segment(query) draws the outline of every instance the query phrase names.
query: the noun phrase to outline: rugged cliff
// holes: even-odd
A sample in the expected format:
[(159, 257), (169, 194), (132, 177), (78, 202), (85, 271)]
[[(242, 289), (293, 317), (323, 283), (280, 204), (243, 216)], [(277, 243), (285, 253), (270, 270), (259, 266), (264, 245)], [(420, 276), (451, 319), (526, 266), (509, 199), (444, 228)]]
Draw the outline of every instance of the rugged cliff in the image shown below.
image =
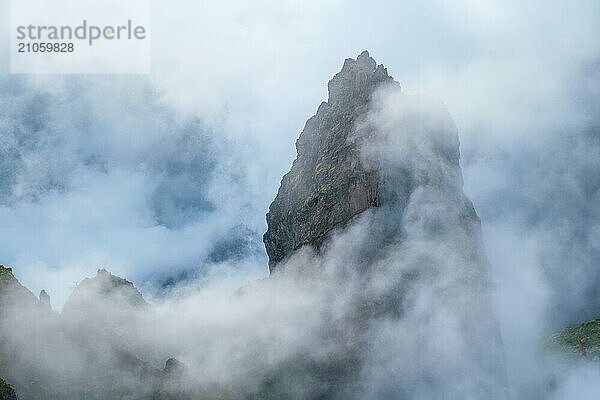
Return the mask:
[(107, 303), (119, 305), (124, 308), (130, 307), (134, 308), (139, 307), (143, 307), (148, 305), (141, 294), (131, 282), (112, 274), (105, 269), (99, 269), (95, 277), (91, 278), (85, 278), (81, 283), (77, 285), (65, 304), (63, 308), (63, 314), (68, 315), (72, 313), (79, 312), (88, 314), (95, 314), (103, 304)]
[(378, 171), (365, 168), (360, 160), (360, 148), (362, 137), (356, 137), (355, 123), (363, 119), (368, 111), (367, 106), (374, 91), (383, 85), (394, 83), (383, 65), (378, 65), (366, 50), (355, 59), (346, 59), (342, 69), (328, 84), (329, 94), (328, 101), (321, 104), (316, 114), (308, 120), (296, 143), (297, 157), (288, 173), (283, 177), (279, 191), (267, 214), (268, 229), (263, 238), (269, 258), (269, 265), (271, 271), (292, 252), (307, 244), (319, 247), (333, 228), (345, 226), (354, 217), (369, 208), (379, 206)]
[[(44, 304), (35, 297), (32, 292), (23, 286), (14, 275), (12, 269), (0, 264), (0, 375), (7, 379), (10, 384), (0, 378), (0, 400), (17, 400), (17, 395), (12, 385), (17, 386), (19, 382), (30, 378), (29, 371), (23, 372), (22, 365), (20, 361), (22, 350), (15, 345), (15, 337), (29, 338), (35, 328), (27, 323), (31, 319), (35, 321), (46, 318), (51, 315)], [(32, 342), (30, 350), (34, 347)]]
[[(285, 276), (294, 275), (293, 271), (311, 269), (310, 278), (315, 292), (322, 290), (322, 303), (340, 305), (342, 293), (352, 293), (352, 299), (346, 302), (342, 320), (323, 323), (335, 343), (346, 340), (326, 362), (314, 362), (312, 369), (330, 371), (321, 377), (311, 376), (315, 381), (324, 380), (322, 398), (342, 398), (362, 392), (367, 399), (392, 394), (398, 397), (414, 398), (417, 390), (430, 390), (413, 386), (415, 382), (428, 382), (437, 388), (426, 396), (505, 398), (503, 359), (500, 336), (489, 298), (486, 260), (483, 254), (479, 219), (471, 202), (464, 193), (457, 130), (445, 107), (434, 101), (404, 94), (398, 84), (365, 51), (355, 59), (346, 59), (341, 71), (328, 83), (329, 97), (308, 121), (296, 143), (297, 155), (290, 170), (285, 176), (267, 215), (268, 229), (264, 237), (271, 272), (285, 270)], [(359, 376), (371, 375), (377, 380), (391, 369), (396, 370), (385, 382), (395, 382), (381, 392), (354, 385)], [(384, 353), (396, 360), (408, 358), (422, 366), (415, 368), (393, 360), (387, 368), (379, 363)], [(394, 332), (393, 339), (385, 349), (378, 347), (389, 339), (379, 335), (391, 328)], [(305, 246), (313, 249), (316, 256), (308, 259), (300, 249)], [(425, 341), (416, 332), (436, 335), (432, 342)], [(325, 313), (338, 312), (326, 304)], [(446, 358), (446, 363), (439, 363), (435, 358)], [(452, 351), (461, 348), (460, 358)], [(437, 328), (449, 324), (445, 331)]]
[[(170, 391), (171, 380), (177, 377), (177, 371), (168, 374), (141, 356), (138, 348), (133, 343), (131, 330), (137, 327), (136, 322), (150, 307), (132, 283), (103, 269), (99, 270), (95, 277), (85, 279), (74, 289), (61, 314), (51, 311), (50, 297), (43, 289), (38, 299), (16, 279), (10, 268), (0, 267), (0, 376), (4, 376), (24, 399), (44, 399), (55, 400), (67, 398), (102, 399), (106, 398), (163, 399)], [(14, 397), (1, 397), (5, 393), (9, 396), (15, 392), (0, 380), (0, 398), (13, 400)], [(158, 393), (159, 387), (164, 395)]]
[(15, 392), (13, 388), (3, 380), (0, 377), (0, 400), (17, 400), (17, 397)]
[[(346, 59), (340, 72), (329, 82), (329, 97), (307, 123), (297, 142), (297, 156), (267, 214), (268, 230), (264, 236), (272, 277), (258, 281), (236, 294), (229, 304), (219, 304), (219, 320), (194, 321), (192, 304), (185, 301), (178, 307), (183, 316), (156, 315), (133, 284), (104, 270), (78, 284), (60, 315), (52, 312), (45, 291), (37, 299), (6, 274), (11, 290), (4, 290), (0, 269), (0, 293), (13, 293), (39, 310), (26, 319), (19, 311), (3, 334), (10, 339), (7, 355), (26, 372), (6, 376), (26, 398), (155, 399), (160, 398), (361, 399), (384, 398), (471, 398), (504, 399), (504, 371), (498, 331), (490, 304), (478, 216), (463, 190), (457, 129), (445, 109), (438, 104), (404, 94), (385, 69), (364, 52), (355, 59)], [(170, 358), (163, 370), (156, 367), (165, 360), (164, 346), (190, 358), (190, 369)], [(178, 336), (177, 326), (187, 327), (188, 343), (152, 332), (157, 326), (171, 323), (174, 327), (159, 327)]]
[[(416, 97), (406, 96), (384, 66), (378, 65), (366, 50), (355, 59), (346, 59), (341, 70), (328, 84), (329, 98), (319, 106), (316, 114), (308, 120), (296, 143), (297, 155), (290, 170), (283, 178), (276, 197), (270, 206), (267, 218), (268, 229), (263, 238), (268, 255), (271, 273), (278, 264), (304, 245), (310, 245), (318, 251), (332, 230), (343, 228), (366, 209), (387, 205), (401, 212), (411, 197), (421, 187), (437, 187), (447, 195), (449, 205), (458, 207), (463, 218), (463, 226), (471, 232), (472, 252), (479, 252), (479, 219), (469, 199), (463, 194), (458, 135), (454, 124), (443, 107), (430, 104)], [(381, 92), (394, 98), (393, 110), (382, 110)]]
[(22, 307), (27, 307), (37, 305), (38, 302), (33, 293), (23, 286), (20, 283), (13, 274), (12, 269), (0, 264), (0, 317), (6, 310), (6, 304), (17, 304)]

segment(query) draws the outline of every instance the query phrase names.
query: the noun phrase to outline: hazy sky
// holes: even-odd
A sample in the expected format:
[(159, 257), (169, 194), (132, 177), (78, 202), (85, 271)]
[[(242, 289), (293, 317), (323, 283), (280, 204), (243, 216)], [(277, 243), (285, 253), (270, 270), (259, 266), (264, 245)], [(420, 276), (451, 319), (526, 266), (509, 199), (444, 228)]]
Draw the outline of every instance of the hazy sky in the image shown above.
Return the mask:
[[(600, 44), (598, 28), (599, 7), (596, 1), (562, 2), (534, 1), (374, 1), (318, 1), (192, 2), (154, 2), (152, 19), (153, 73), (148, 77), (5, 77), (0, 112), (2, 148), (9, 153), (21, 148), (19, 162), (5, 168), (5, 181), (14, 191), (1, 206), (0, 259), (16, 268), (16, 274), (33, 290), (48, 289), (59, 309), (74, 281), (92, 273), (100, 264), (116, 272), (141, 281), (155, 274), (196, 265), (207, 256), (215, 242), (241, 223), (256, 233), (249, 240), (257, 241), (265, 229), (264, 214), (295, 154), (294, 142), (305, 121), (326, 97), (326, 81), (341, 68), (344, 59), (367, 49), (378, 62), (384, 63), (408, 93), (428, 95), (445, 102), (457, 124), (461, 137), (466, 190), (483, 219), (486, 244), (499, 285), (503, 285), (503, 268), (510, 264), (518, 277), (523, 263), (538, 264), (548, 248), (557, 248), (537, 232), (545, 207), (540, 199), (567, 182), (578, 191), (580, 175), (567, 173), (574, 164), (588, 161), (565, 148), (557, 158), (552, 152), (566, 133), (576, 136), (589, 121), (591, 102), (582, 98), (597, 94), (596, 82), (588, 78)], [(17, 141), (16, 126), (25, 126), (33, 103), (45, 111), (44, 128), (27, 143)], [(537, 285), (544, 296), (549, 296), (541, 270), (533, 269)], [(194, 148), (182, 161), (174, 154)], [(576, 138), (573, 152), (587, 148)], [(584, 265), (591, 258), (578, 252)], [(145, 88), (147, 78), (156, 90)], [(553, 170), (551, 182), (544, 172)], [(255, 274), (267, 273), (266, 265)], [(517, 246), (517, 253), (504, 250)]]
[[(326, 84), (347, 57), (355, 57), (366, 48), (409, 93), (433, 97), (446, 104), (459, 129), (466, 192), (481, 216), (486, 250), (491, 266), (495, 304), (507, 350), (509, 377), (517, 394), (536, 389), (525, 359), (543, 332), (593, 316), (600, 305), (597, 238), (600, 230), (600, 139), (600, 4), (597, 0), (565, 1), (472, 0), (452, 1), (294, 1), (264, 0), (252, 1), (153, 1), (151, 76), (0, 76), (0, 262), (14, 266), (17, 277), (35, 293), (44, 287), (59, 310), (74, 284), (101, 266), (133, 280), (150, 294), (149, 281), (226, 259), (243, 271), (243, 280), (267, 275), (266, 259), (260, 247), (260, 236), (266, 230), (264, 215), (295, 155), (294, 143), (306, 120), (327, 97)], [(1, 70), (8, 71), (8, 1), (0, 1)], [(579, 381), (569, 380), (564, 390), (577, 386)]]

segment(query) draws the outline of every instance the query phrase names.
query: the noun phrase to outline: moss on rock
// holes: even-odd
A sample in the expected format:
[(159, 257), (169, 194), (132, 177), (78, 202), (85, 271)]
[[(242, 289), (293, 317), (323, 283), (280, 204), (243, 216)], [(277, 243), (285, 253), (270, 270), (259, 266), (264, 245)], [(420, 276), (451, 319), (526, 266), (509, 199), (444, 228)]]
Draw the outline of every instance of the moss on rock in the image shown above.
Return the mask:
[(557, 351), (566, 354), (596, 360), (600, 360), (600, 319), (595, 319), (575, 326), (569, 327), (555, 333), (548, 338), (547, 343), (548, 348), (552, 351)]
[(0, 400), (17, 400), (17, 396), (15, 391), (11, 385), (10, 385), (1, 378), (0, 379)]

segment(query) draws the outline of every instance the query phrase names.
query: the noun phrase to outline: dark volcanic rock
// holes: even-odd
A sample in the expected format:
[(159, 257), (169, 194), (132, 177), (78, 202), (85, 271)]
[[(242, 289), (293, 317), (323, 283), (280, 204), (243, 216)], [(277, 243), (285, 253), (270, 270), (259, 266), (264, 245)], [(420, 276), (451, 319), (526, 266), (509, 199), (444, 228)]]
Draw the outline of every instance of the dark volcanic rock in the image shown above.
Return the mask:
[(136, 316), (147, 308), (147, 304), (132, 283), (101, 269), (95, 278), (83, 280), (75, 289), (61, 315), (51, 312), (49, 295), (42, 290), (38, 299), (18, 282), (9, 268), (0, 267), (0, 355), (0, 375), (7, 377), (24, 399), (46, 399), (50, 400), (83, 398), (96, 399), (120, 398), (141, 399), (152, 391), (152, 387), (160, 372), (138, 356), (132, 347), (128, 332), (136, 327)]
[(187, 382), (189, 378), (187, 366), (175, 358), (170, 358), (166, 361), (164, 369), (161, 372), (161, 376), (159, 382), (159, 386), (153, 395), (152, 400), (186, 400), (192, 398), (192, 392), (188, 386)]
[(0, 377), (0, 400), (17, 400), (17, 397), (14, 389), (2, 379)]
[(51, 307), (50, 297), (46, 291), (42, 289), (39, 295), (39, 299), (41, 306), (48, 310), (49, 310), (53, 309)]
[(181, 362), (175, 358), (171, 357), (166, 362), (163, 371), (166, 375), (173, 376), (181, 376), (185, 374), (187, 370), (186, 365)]
[[(320, 312), (333, 318), (324, 322), (322, 340), (336, 347), (325, 359), (292, 359), (293, 370), (284, 363), (276, 367), (264, 384), (272, 398), (286, 398), (289, 393), (306, 390), (299, 398), (345, 399), (350, 398), (418, 398), (415, 381), (426, 398), (466, 398), (505, 399), (505, 374), (501, 338), (489, 296), (487, 266), (482, 246), (480, 222), (472, 203), (464, 193), (457, 128), (444, 106), (433, 100), (404, 94), (384, 68), (364, 52), (355, 60), (347, 58), (341, 71), (329, 83), (329, 98), (307, 122), (296, 144), (297, 156), (290, 170), (283, 178), (278, 193), (267, 214), (268, 229), (263, 238), (273, 273), (306, 244), (316, 250), (316, 256), (300, 252), (273, 281), (295, 280), (295, 286), (308, 285), (323, 306)], [(345, 300), (349, 299), (343, 312), (327, 308)], [(369, 380), (360, 382), (361, 375), (380, 379), (381, 387)], [(438, 330), (444, 321), (452, 321), (448, 329)], [(463, 349), (459, 357), (452, 353), (454, 348)], [(381, 364), (384, 359), (394, 360), (387, 366)], [(314, 382), (311, 390), (305, 382)], [(424, 339), (431, 332), (433, 340)], [(412, 360), (407, 364), (395, 360)]]
[[(49, 319), (53, 317), (52, 313), (41, 304), (34, 294), (22, 285), (13, 274), (12, 269), (0, 264), (0, 375), (6, 378), (19, 392), (23, 398), (31, 398), (23, 389), (32, 383), (32, 364), (22, 360), (36, 353), (41, 343), (47, 344), (46, 338), (37, 335), (37, 329), (41, 326), (45, 326)], [(12, 387), (0, 379), (0, 400), (17, 398)]]
[(100, 269), (95, 277), (85, 279), (77, 285), (63, 307), (61, 319), (76, 332), (78, 326), (94, 327), (96, 335), (106, 336), (119, 335), (127, 335), (138, 320), (150, 307), (132, 282), (114, 275), (104, 269)]
[(30, 291), (20, 284), (13, 274), (12, 269), (0, 264), (0, 304), (3, 308), (8, 305), (23, 306), (31, 306), (36, 305), (38, 301)]
[(283, 177), (279, 191), (267, 214), (268, 229), (263, 238), (269, 258), (269, 267), (272, 272), (278, 264), (294, 251), (307, 244), (319, 248), (331, 230), (344, 226), (357, 215), (369, 208), (379, 206), (379, 180), (377, 170), (367, 169), (360, 163), (360, 144), (363, 137), (355, 135), (355, 123), (365, 117), (372, 93), (382, 85), (394, 82), (383, 65), (378, 66), (366, 50), (355, 59), (346, 59), (342, 69), (328, 84), (329, 100), (320, 105), (315, 116), (310, 118), (296, 143), (297, 157), (288, 173)]
[(596, 361), (600, 361), (600, 319), (595, 319), (582, 324), (566, 328), (550, 336), (546, 341), (550, 351), (556, 351), (561, 354), (572, 357), (592, 359)]

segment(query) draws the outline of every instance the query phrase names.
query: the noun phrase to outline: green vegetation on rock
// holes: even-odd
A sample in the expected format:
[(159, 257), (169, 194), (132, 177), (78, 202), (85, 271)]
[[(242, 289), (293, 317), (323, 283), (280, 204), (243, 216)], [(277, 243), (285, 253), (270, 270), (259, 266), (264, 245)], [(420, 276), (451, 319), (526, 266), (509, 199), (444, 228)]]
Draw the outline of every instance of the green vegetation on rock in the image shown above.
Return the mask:
[(563, 353), (587, 358), (595, 360), (600, 360), (600, 319), (596, 319), (576, 326), (566, 328), (552, 335), (548, 339), (548, 346), (551, 350), (563, 352)]
[(358, 122), (365, 120), (373, 93), (383, 85), (393, 85), (394, 81), (383, 65), (378, 65), (366, 50), (355, 59), (346, 59), (342, 69), (328, 84), (329, 94), (328, 101), (321, 104), (315, 115), (308, 120), (296, 143), (297, 157), (290, 170), (283, 178), (276, 198), (271, 205), (267, 217), (268, 230), (263, 237), (271, 271), (282, 261), (304, 245), (312, 245), (317, 251), (325, 241), (329, 232), (336, 228), (343, 228), (356, 216), (368, 209), (379, 206), (379, 172), (360, 163), (360, 146), (367, 138), (369, 131), (359, 132), (356, 128)]
[(0, 377), (0, 400), (17, 400), (17, 397), (14, 389), (7, 383), (2, 379)]

